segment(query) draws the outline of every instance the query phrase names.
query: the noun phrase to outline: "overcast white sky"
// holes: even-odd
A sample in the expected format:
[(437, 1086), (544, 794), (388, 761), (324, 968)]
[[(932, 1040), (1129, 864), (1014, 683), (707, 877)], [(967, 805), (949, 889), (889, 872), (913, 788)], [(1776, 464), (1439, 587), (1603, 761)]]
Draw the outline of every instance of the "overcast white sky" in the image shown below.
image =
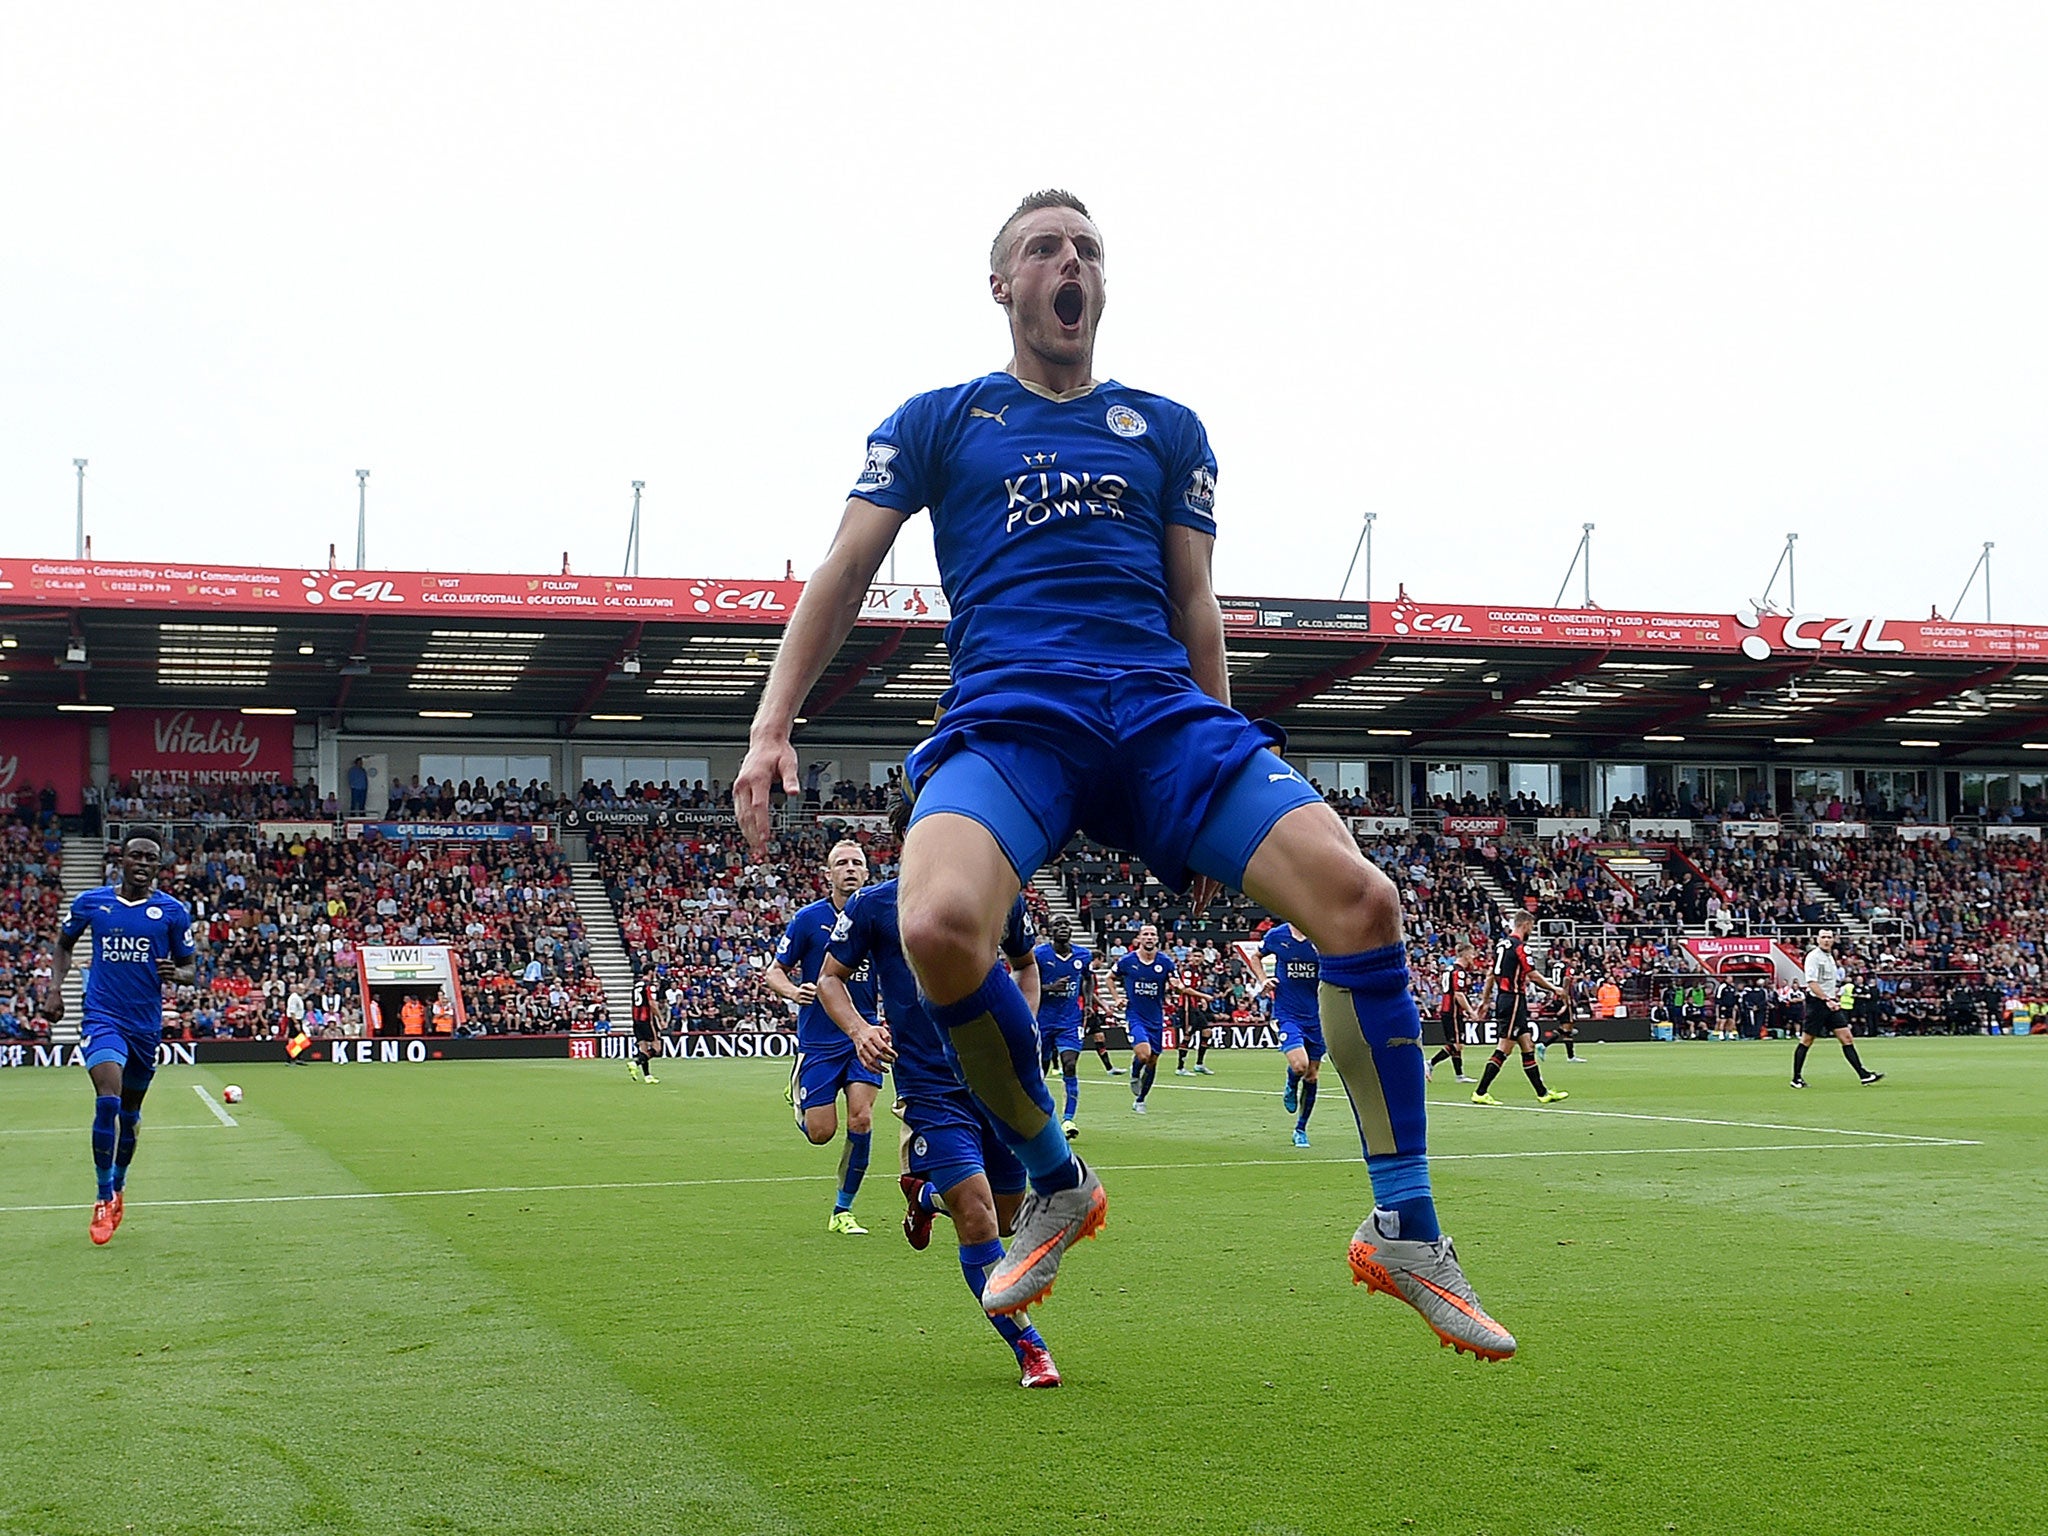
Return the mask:
[[(98, 556), (303, 564), (353, 552), (356, 467), (370, 468), (371, 563), (413, 569), (618, 570), (634, 478), (647, 481), (644, 572), (727, 577), (806, 571), (821, 553), (872, 426), (906, 395), (1001, 366), (1007, 337), (985, 290), (987, 241), (1022, 191), (1060, 183), (1089, 200), (1106, 235), (1110, 293), (1098, 371), (1185, 400), (1204, 415), (1220, 460), (1218, 583), (1232, 593), (1334, 596), (1365, 509), (1378, 512), (1376, 596), (1549, 603), (1584, 521), (1597, 522), (1593, 596), (1605, 605), (1725, 609), (1759, 593), (1785, 531), (1800, 530), (1802, 608), (1912, 616), (1953, 602), (1983, 539), (1996, 539), (1997, 617), (2048, 619), (2048, 7), (2039, 4), (1114, 6), (299, 4), (62, 7), (5, 0), (0, 13), (0, 555), (71, 554), (75, 455), (88, 457), (87, 516)], [(899, 575), (933, 571), (924, 524), (906, 532)]]

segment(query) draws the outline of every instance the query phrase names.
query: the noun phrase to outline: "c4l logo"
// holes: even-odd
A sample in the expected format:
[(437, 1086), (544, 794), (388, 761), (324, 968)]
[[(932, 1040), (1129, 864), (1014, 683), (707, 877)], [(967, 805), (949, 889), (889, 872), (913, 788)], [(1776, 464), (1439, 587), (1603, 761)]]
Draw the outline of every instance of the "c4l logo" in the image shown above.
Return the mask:
[(969, 412), (970, 419), (985, 419), (993, 421), (1000, 426), (1007, 426), (1004, 417), (1009, 405), (1006, 404), (998, 410), (991, 412), (978, 407), (970, 407)]

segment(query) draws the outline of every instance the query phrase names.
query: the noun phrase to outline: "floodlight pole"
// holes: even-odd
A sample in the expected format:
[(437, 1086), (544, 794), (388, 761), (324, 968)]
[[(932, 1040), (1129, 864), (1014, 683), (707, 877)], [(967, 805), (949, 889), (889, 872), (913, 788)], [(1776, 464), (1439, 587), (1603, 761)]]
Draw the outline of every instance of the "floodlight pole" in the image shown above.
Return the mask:
[(367, 569), (366, 548), (366, 483), (370, 473), (367, 469), (357, 469), (355, 473), (358, 481), (359, 497), (358, 522), (355, 561), (355, 567), (358, 571)]
[(632, 482), (633, 504), (627, 549), (622, 575), (638, 576), (640, 563), (640, 536), (641, 502), (644, 481), (636, 480)]
[(1759, 607), (1768, 605), (1780, 571), (1786, 574), (1788, 587), (1788, 608), (1793, 612), (1797, 612), (1796, 592), (1796, 543), (1798, 536), (1796, 532), (1786, 534), (1786, 541), (1759, 603)]
[(1356, 568), (1362, 550), (1365, 558), (1365, 601), (1369, 606), (1372, 596), (1372, 535), (1377, 513), (1368, 510), (1363, 516), (1363, 525), (1339, 593), (1339, 601), (1344, 601), (1352, 575)]
[(1992, 621), (1991, 572), (1991, 553), (1994, 547), (1993, 541), (1984, 541), (1977, 563), (1973, 565), (1963, 588), (1951, 610), (1950, 619), (1952, 623), (1959, 616), (1962, 604), (1981, 571), (1984, 579), (1985, 618), (1987, 623)]
[(1582, 524), (1582, 535), (1553, 602), (1552, 607), (1561, 606), (1564, 594), (1569, 585), (1570, 578), (1575, 570), (1583, 570), (1583, 607), (1593, 607), (1590, 590), (1590, 549), (1591, 535), (1597, 525), (1589, 522)]
[(85, 471), (88, 461), (84, 458), (75, 458), (74, 462), (77, 478), (76, 542), (75, 557), (81, 560), (85, 558), (87, 551), (84, 517), (84, 485)]

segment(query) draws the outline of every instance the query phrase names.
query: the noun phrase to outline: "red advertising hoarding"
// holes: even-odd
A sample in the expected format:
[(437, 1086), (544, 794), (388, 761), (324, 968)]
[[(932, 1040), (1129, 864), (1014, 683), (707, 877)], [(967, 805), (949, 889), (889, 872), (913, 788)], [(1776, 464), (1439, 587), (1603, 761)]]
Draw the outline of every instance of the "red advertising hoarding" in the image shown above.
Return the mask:
[(110, 774), (118, 781), (137, 778), (196, 784), (240, 782), (262, 779), (289, 780), (293, 776), (293, 721), (288, 718), (244, 715), (229, 711), (175, 709), (118, 711), (109, 717)]
[(0, 719), (0, 810), (12, 810), (23, 788), (39, 792), (48, 785), (56, 789), (59, 814), (78, 815), (82, 809), (82, 786), (87, 776), (86, 725), (76, 718), (40, 719)]
[[(802, 590), (801, 581), (281, 569), (237, 565), (0, 559), (0, 606), (210, 610), (245, 614), (342, 611), (434, 615), (468, 623), (485, 614), (784, 625)], [(1763, 660), (1829, 656), (2027, 660), (2048, 657), (2048, 625), (1981, 624), (1826, 615), (1698, 614), (1655, 609), (1603, 609), (1421, 602), (1404, 596), (1390, 602), (1222, 597), (1225, 626), (1234, 635), (1282, 633), (1427, 646), (1489, 644), (1522, 647), (1662, 651)], [(875, 584), (862, 604), (860, 622), (938, 627), (950, 617), (946, 597), (936, 584)]]
[(1441, 818), (1440, 829), (1446, 836), (1467, 836), (1480, 837), (1505, 835), (1508, 829), (1507, 817), (1490, 815), (1471, 815), (1447, 813)]

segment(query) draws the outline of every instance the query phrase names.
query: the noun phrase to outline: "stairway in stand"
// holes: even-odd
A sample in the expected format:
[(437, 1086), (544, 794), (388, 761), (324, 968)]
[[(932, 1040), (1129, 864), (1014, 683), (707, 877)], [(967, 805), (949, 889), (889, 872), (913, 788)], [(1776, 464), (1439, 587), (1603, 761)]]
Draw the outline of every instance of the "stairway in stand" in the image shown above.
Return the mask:
[(573, 895), (582, 920), (592, 970), (602, 983), (613, 1029), (626, 1030), (631, 1026), (634, 971), (607, 890), (594, 862), (571, 863)]
[(1077, 942), (1091, 942), (1078, 911), (1070, 899), (1061, 880), (1051, 865), (1040, 868), (1033, 876), (1032, 887), (1045, 902), (1049, 918), (1053, 916), (1066, 916), (1072, 925)]
[(1465, 863), (1463, 869), (1486, 896), (1494, 909), (1499, 927), (1504, 932), (1508, 917), (1517, 910), (1524, 910), (1496, 875), (1474, 859)]
[(1798, 885), (1804, 899), (1819, 908), (1825, 920), (1836, 928), (1845, 942), (1859, 947), (1871, 940), (1873, 931), (1867, 920), (1850, 915), (1835, 899), (1809, 872), (1802, 869), (1798, 872)]
[[(107, 884), (104, 838), (66, 835), (62, 841), (61, 874), (65, 912), (78, 894)], [(90, 944), (82, 941), (73, 956), (75, 962), (64, 984), (65, 1019), (51, 1029), (52, 1044), (72, 1044), (80, 1039), (79, 1025), (83, 1009), (84, 963), (90, 956)]]

